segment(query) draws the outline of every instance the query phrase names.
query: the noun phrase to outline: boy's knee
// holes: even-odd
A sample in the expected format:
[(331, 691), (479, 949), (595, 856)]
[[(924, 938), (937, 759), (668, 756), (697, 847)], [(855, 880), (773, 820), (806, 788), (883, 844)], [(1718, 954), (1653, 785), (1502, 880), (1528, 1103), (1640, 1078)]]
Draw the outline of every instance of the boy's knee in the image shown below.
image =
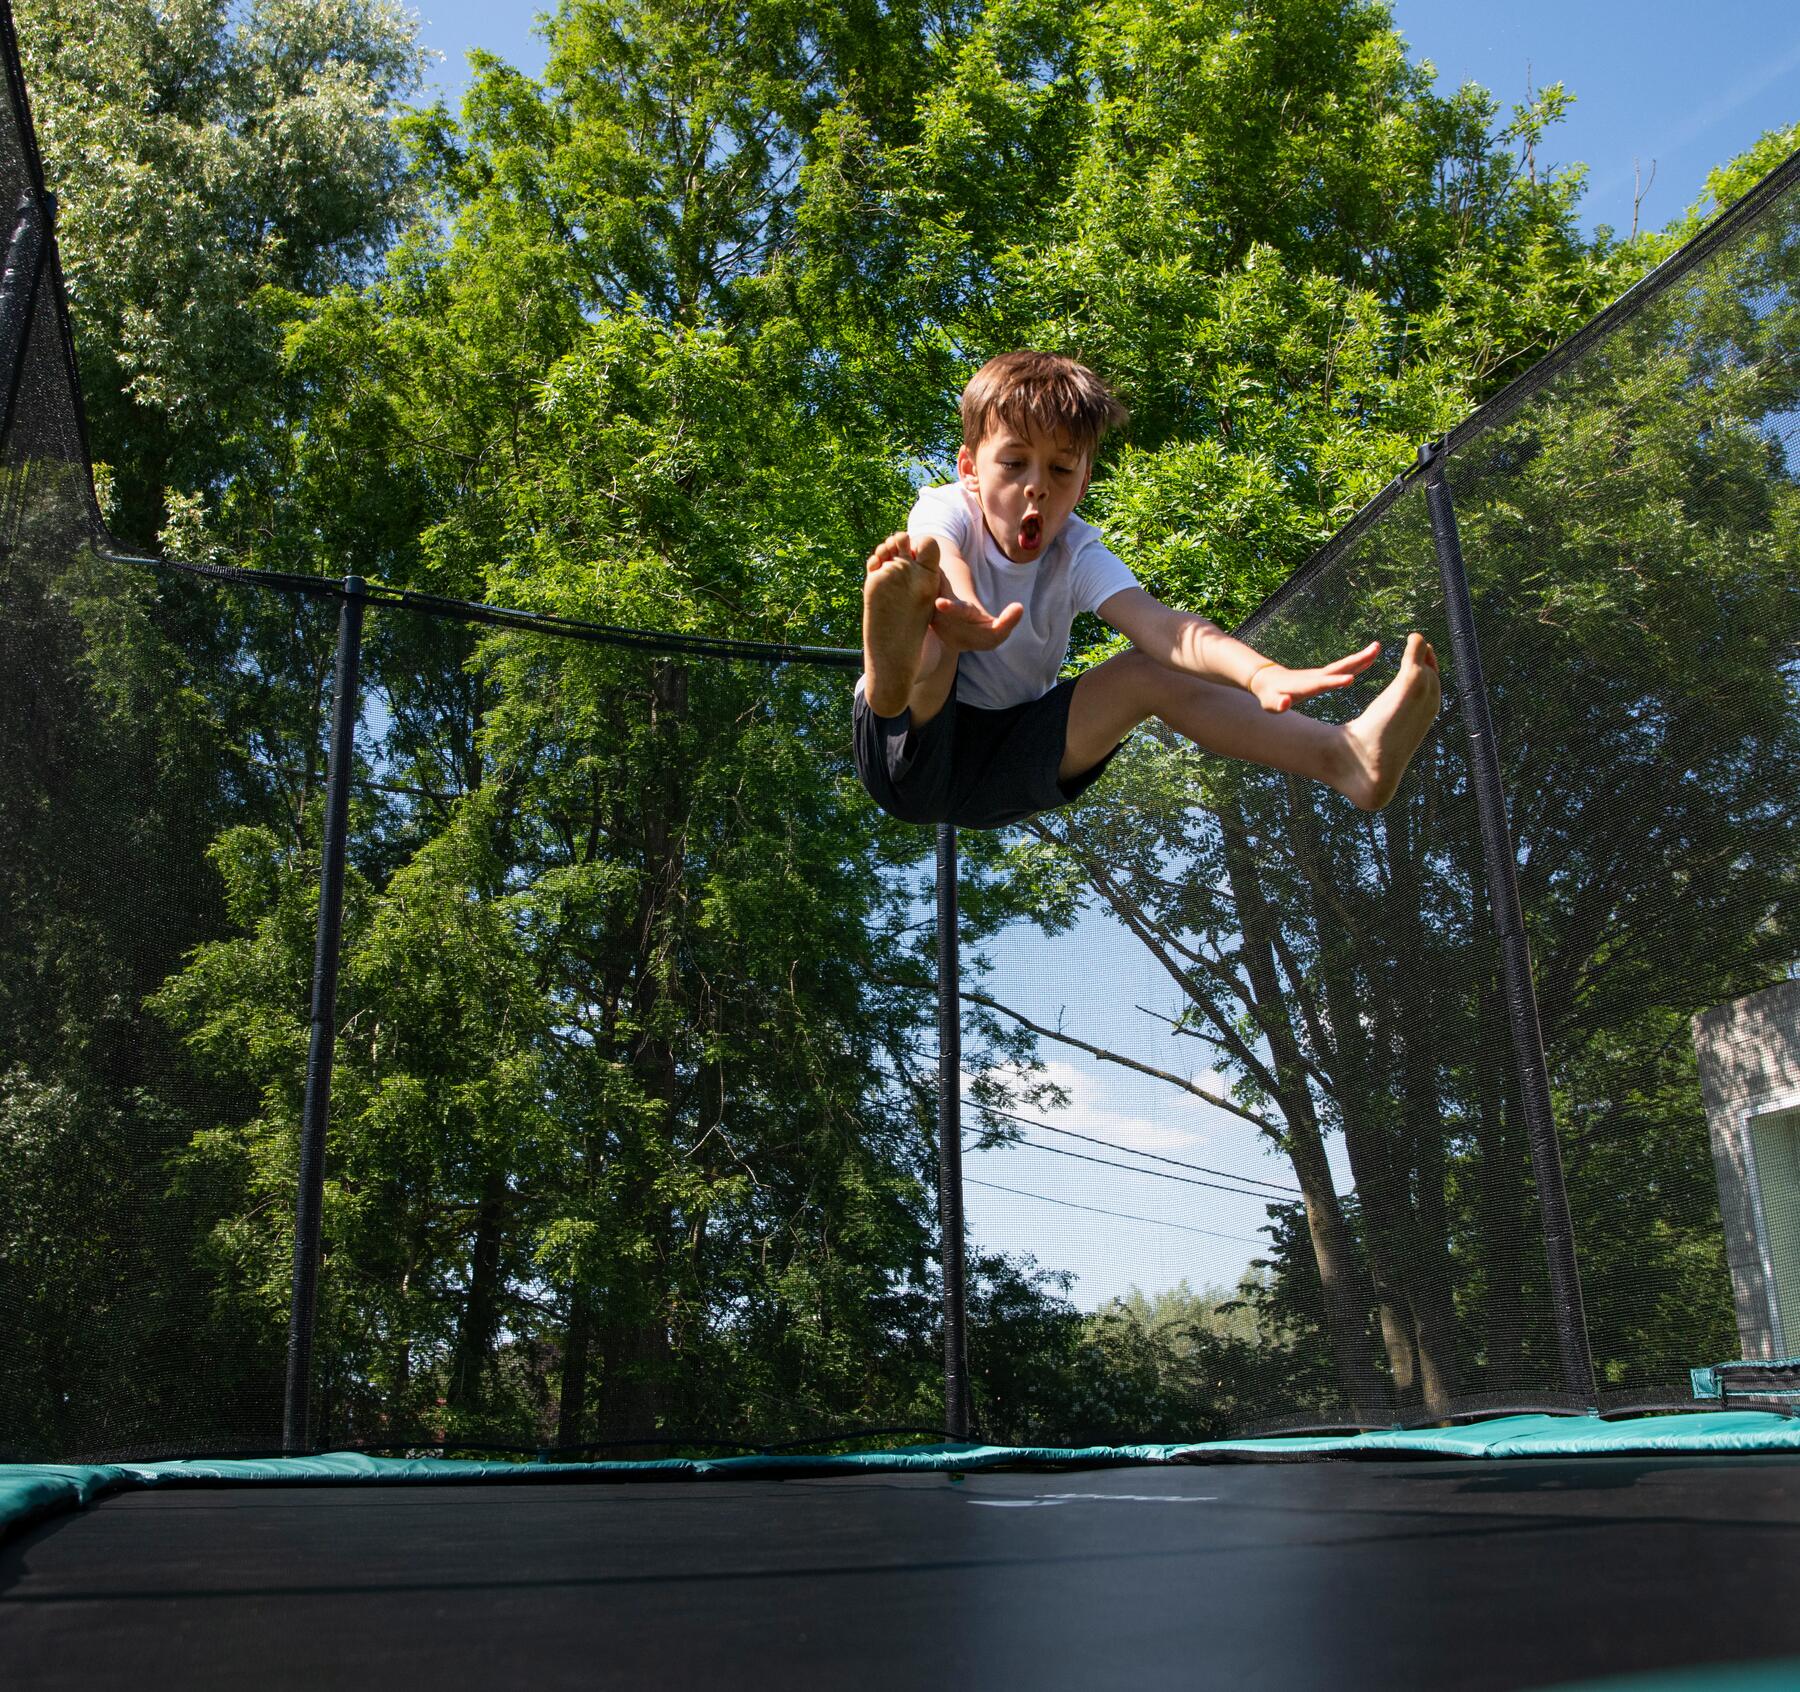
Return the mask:
[(1110, 667), (1115, 667), (1124, 687), (1133, 698), (1144, 703), (1147, 708), (1153, 702), (1157, 689), (1166, 682), (1172, 672), (1135, 646), (1107, 661)]

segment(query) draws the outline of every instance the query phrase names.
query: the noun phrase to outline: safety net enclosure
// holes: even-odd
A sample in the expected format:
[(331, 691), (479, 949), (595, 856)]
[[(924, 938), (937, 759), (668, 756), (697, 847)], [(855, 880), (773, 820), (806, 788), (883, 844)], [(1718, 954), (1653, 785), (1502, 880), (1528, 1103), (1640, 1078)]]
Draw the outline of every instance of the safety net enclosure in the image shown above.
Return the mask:
[[(934, 998), (907, 865), (931, 844), (879, 819), (855, 785), (842, 741), (854, 655), (590, 630), (549, 636), (550, 621), (285, 578), (122, 558), (96, 514), (49, 219), (13, 58), (5, 185), (21, 217), (7, 260), (8, 350), (21, 360), (6, 459), (4, 802), (3, 1121), (0, 1137), (0, 1453), (13, 1460), (282, 1450), (292, 1416), (296, 1213), (308, 1099), (331, 1098), (332, 1132), (303, 1338), (302, 1417), (312, 1446), (626, 1447), (804, 1438), (841, 1428), (938, 1426), (943, 1398), (935, 1278)], [(332, 837), (342, 901), (320, 950), (320, 879)], [(332, 1050), (318, 1053), (314, 968), (330, 987)], [(333, 714), (348, 706), (343, 779), (331, 793)]]
[[(1555, 357), (1435, 446), (1248, 623), (1270, 657), (1308, 663), (1362, 644), (1422, 630), (1444, 666), (1444, 710), (1394, 803), (1373, 817), (1332, 793), (1140, 734), (1082, 802), (1010, 832), (937, 839), (877, 813), (849, 769), (850, 629), (801, 648), (438, 600), (372, 579), (283, 576), (123, 555), (97, 513), (48, 205), (10, 36), (0, 179), (15, 209), (0, 295), (5, 400), (0, 743), (0, 1457), (25, 1465), (340, 1450), (622, 1457), (949, 1435), (1095, 1460), (1169, 1456), (1256, 1431), (1419, 1429), (1478, 1414), (1714, 1405), (1788, 1440), (1780, 1359), (1800, 1343), (1800, 935), (1796, 414), (1800, 167), (1790, 162)], [(1482, 1450), (1562, 1449), (1540, 1429)]]
[[(1793, 1124), (1800, 1093), (1800, 830), (1800, 567), (1797, 169), (1791, 161), (1692, 247), (1434, 449), (1250, 620), (1243, 633), (1268, 655), (1299, 665), (1415, 628), (1432, 640), (1446, 672), (1441, 718), (1393, 805), (1370, 818), (1321, 788), (1143, 736), (1083, 803), (1032, 823), (1008, 865), (1050, 940), (1003, 954), (964, 990), (1005, 1029), (1038, 1028), (1037, 1072), (1014, 1065), (969, 1164), (974, 1239), (1023, 1239), (1034, 1203), (1065, 1206), (1086, 1278), (1104, 1291), (1089, 1325), (1112, 1374), (1140, 1380), (1159, 1430), (1254, 1425), (1271, 1416), (1366, 1426), (1519, 1406), (1690, 1403), (1697, 1357), (1783, 1358), (1800, 1332)], [(1463, 574), (1473, 643), (1458, 646), (1446, 596)], [(1018, 1105), (1033, 1090), (1080, 1102), (1087, 1118)], [(1497, 753), (1486, 776), (1503, 802), (1483, 815), (1475, 747)], [(1539, 1202), (1559, 1163), (1568, 1201)]]
[[(342, 904), (331, 941), (331, 1125), (306, 1411), (314, 1446), (541, 1446), (797, 1439), (844, 1426), (935, 1426), (942, 1394), (934, 1279), (932, 985), (895, 834), (876, 825), (847, 768), (821, 784), (818, 759), (846, 760), (820, 727), (848, 713), (848, 678), (825, 671), (646, 655), (505, 628), (471, 629), (414, 611), (169, 574), (146, 578), (83, 551), (58, 572), (44, 626), (75, 626), (87, 647), (59, 677), (121, 690), (128, 656), (149, 652), (120, 704), (142, 785), (55, 783), (42, 827), (63, 871), (32, 885), (14, 933), (43, 953), (38, 1002), (49, 1016), (52, 976), (95, 967), (67, 949), (59, 923), (139, 947), (116, 963), (122, 1028), (59, 1092), (16, 1081), (7, 1302), (33, 1314), (5, 1387), (7, 1443), (21, 1457), (281, 1450), (294, 1251), (330, 738), (318, 704), (342, 683), (339, 614), (359, 620), (355, 776), (343, 786)], [(96, 708), (81, 750), (91, 763), (115, 721)], [(111, 811), (124, 797), (139, 824), (121, 841)]]
[(1795, 1279), (1794, 1093), (1800, 939), (1800, 376), (1800, 211), (1790, 167), (1785, 192), (1762, 191), (1765, 213), (1688, 274), (1626, 315), (1532, 396), (1501, 408), (1446, 466), (1469, 565), (1513, 831), (1595, 1369), (1602, 1389), (1678, 1396), (1700, 1352), (1776, 1360), (1800, 1337), (1800, 1279)]
[[(1003, 1027), (1025, 1016), (1043, 1030), (1036, 1074), (1016, 1068), (1017, 1087), (1081, 1098), (1106, 1148), (1050, 1136), (1066, 1119), (1053, 1108), (1029, 1113), (1043, 1128), (1014, 1128), (1006, 1115), (981, 1116), (993, 1148), (969, 1159), (975, 1177), (1123, 1213), (1077, 1219), (1094, 1276), (1130, 1275), (1092, 1321), (1101, 1354), (1154, 1376), (1162, 1436), (1196, 1415), (1214, 1435), (1283, 1418), (1344, 1426), (1386, 1426), (1402, 1415), (1445, 1414), (1484, 1389), (1561, 1402), (1563, 1387), (1524, 1201), (1530, 1178), (1517, 1128), (1505, 1174), (1511, 1205), (1461, 1215), (1495, 1171), (1481, 1149), (1506, 1131), (1503, 1094), (1509, 1055), (1462, 721), (1452, 692), (1398, 799), (1373, 817), (1321, 785), (1206, 756), (1173, 737), (1137, 736), (1106, 781), (1070, 810), (1035, 820), (1017, 852), (1040, 912), (1083, 903), (1077, 930), (964, 988)], [(1422, 485), (1413, 482), (1380, 517), (1256, 620), (1251, 640), (1271, 658), (1300, 666), (1358, 646), (1373, 632), (1420, 630), (1449, 663), (1450, 643)], [(1024, 1199), (974, 1188), (975, 1238), (1021, 1230)], [(1143, 1280), (1133, 1257), (1159, 1239), (1188, 1268)], [(1307, 708), (1340, 719), (1362, 709), (1367, 692)], [(1104, 956), (1113, 991), (1078, 993)], [(1511, 1322), (1512, 1353), (1495, 1357), (1491, 1328)], [(1058, 1175), (1069, 1151), (1111, 1160)]]

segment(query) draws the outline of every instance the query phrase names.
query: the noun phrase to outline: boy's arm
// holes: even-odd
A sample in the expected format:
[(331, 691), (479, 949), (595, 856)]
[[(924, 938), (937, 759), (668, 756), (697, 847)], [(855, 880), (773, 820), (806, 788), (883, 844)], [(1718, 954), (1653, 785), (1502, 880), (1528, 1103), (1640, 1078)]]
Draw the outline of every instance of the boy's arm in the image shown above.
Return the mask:
[(936, 542), (942, 591), (937, 600), (931, 627), (945, 645), (954, 650), (986, 650), (1001, 644), (1023, 616), (1022, 605), (1015, 602), (994, 616), (983, 607), (975, 591), (971, 570), (960, 552), (944, 536), (916, 533), (910, 536), (915, 554), (927, 538)]
[(1134, 646), (1163, 665), (1214, 682), (1238, 686), (1252, 693), (1267, 711), (1281, 712), (1297, 701), (1350, 685), (1374, 660), (1380, 650), (1379, 642), (1319, 668), (1291, 669), (1266, 658), (1207, 619), (1163, 605), (1143, 589), (1134, 587), (1113, 594), (1100, 605), (1097, 615), (1131, 640)]

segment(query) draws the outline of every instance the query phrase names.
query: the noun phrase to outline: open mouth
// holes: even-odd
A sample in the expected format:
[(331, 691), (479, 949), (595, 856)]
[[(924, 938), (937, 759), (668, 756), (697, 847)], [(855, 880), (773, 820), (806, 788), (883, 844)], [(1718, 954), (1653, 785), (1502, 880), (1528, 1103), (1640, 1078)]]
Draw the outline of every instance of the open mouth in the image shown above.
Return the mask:
[(1039, 514), (1031, 513), (1022, 519), (1018, 537), (1018, 545), (1022, 551), (1035, 551), (1041, 543), (1042, 535), (1042, 519)]

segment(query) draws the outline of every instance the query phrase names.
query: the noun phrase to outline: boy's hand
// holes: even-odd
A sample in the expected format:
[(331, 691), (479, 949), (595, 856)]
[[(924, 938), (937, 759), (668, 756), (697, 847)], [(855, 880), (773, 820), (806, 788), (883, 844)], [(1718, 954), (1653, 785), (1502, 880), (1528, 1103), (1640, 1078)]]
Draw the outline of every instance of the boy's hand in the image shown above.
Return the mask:
[(1009, 636), (1022, 618), (1022, 604), (1015, 602), (1007, 606), (997, 617), (990, 614), (977, 602), (968, 602), (944, 593), (936, 599), (931, 627), (946, 648), (958, 651), (988, 650), (998, 646)]
[(1379, 642), (1374, 642), (1360, 651), (1318, 668), (1291, 669), (1276, 663), (1266, 663), (1255, 672), (1246, 686), (1266, 711), (1278, 713), (1286, 710), (1295, 702), (1348, 686), (1373, 663), (1381, 650)]

